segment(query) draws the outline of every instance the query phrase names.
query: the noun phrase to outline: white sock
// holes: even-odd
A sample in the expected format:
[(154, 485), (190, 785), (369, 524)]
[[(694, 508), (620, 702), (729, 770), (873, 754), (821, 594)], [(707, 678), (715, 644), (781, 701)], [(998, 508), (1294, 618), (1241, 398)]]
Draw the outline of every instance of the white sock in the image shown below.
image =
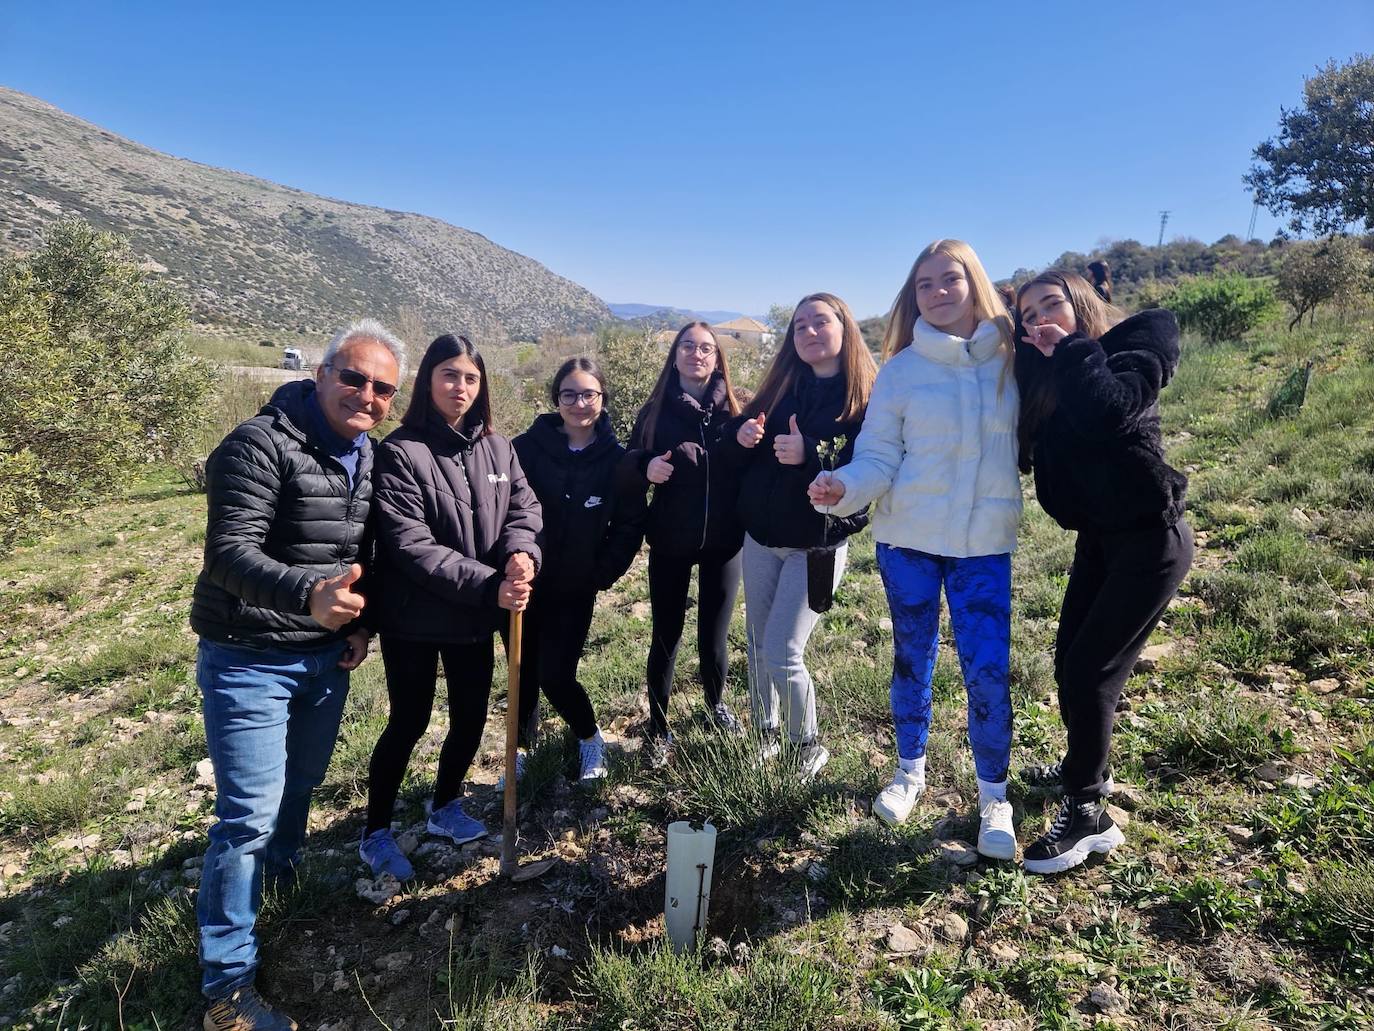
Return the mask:
[(925, 778), (925, 774), (926, 756), (923, 755), (914, 759), (908, 759), (899, 757), (899, 769), (914, 774), (916, 780), (924, 782)]
[(1006, 790), (1007, 784), (1005, 780), (998, 782), (991, 782), (978, 779), (980, 809), (992, 800), (1006, 802)]
[(585, 742), (598, 741), (603, 741), (601, 730), (598, 727), (594, 734), (587, 738), (581, 740)]

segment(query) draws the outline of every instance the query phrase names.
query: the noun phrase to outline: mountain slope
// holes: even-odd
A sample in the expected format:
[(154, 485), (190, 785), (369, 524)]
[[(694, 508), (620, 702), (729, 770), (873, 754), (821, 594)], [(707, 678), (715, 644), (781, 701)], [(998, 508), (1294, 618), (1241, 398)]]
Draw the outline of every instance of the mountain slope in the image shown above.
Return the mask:
[(433, 218), (328, 199), (239, 173), (171, 157), (117, 136), (25, 94), (0, 87), (0, 252), (26, 251), (37, 246), (44, 227), (67, 213), (131, 236), (136, 251), (161, 266), (185, 291), (200, 322), (237, 327), (325, 332), (360, 314), (394, 320), (402, 309), (412, 309), (423, 324), (495, 338), (588, 328), (613, 317), (601, 299), (529, 258), (500, 247), (480, 235)]

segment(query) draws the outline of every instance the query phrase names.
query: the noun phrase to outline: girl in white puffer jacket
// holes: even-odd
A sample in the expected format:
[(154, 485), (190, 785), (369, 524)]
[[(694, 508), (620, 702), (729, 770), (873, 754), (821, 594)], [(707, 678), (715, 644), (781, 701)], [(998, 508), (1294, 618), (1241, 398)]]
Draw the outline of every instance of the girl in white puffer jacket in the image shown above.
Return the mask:
[(899, 753), (897, 772), (873, 804), (874, 814), (892, 823), (904, 822), (925, 786), (925, 752), (932, 710), (931, 683), (937, 653), (941, 587), (945, 592), (969, 702), (968, 730), (978, 776), (980, 825), (978, 852), (993, 858), (1013, 859), (1016, 845), (1005, 791), (1013, 732), (1008, 672), (1010, 648), (1010, 571), (1021, 507), (1016, 435), (1018, 400), (1011, 368), (1011, 322), (974, 250), (959, 240), (937, 240), (919, 254), (895, 301), (884, 341), (884, 358), (851, 463), (836, 472), (819, 474), (809, 491), (816, 508), (842, 517), (874, 501), (872, 520), (878, 562), (895, 625), (891, 697)]

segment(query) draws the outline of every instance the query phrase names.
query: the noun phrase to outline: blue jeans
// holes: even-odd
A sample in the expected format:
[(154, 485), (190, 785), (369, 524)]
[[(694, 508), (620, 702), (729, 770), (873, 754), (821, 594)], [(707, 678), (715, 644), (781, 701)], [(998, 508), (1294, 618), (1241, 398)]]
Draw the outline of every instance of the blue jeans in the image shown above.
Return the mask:
[(322, 781), (334, 746), (349, 684), (349, 673), (337, 667), (346, 644), (340, 641), (309, 651), (237, 647), (201, 639), (197, 658), (197, 682), (201, 689), (206, 737), (217, 785), (216, 824), (211, 826), (197, 903), (203, 993), (214, 1000), (254, 981), (258, 946), (255, 923), (261, 900), (264, 875), (288, 874), (297, 862), (304, 840), (312, 791)]
[(932, 710), (931, 684), (939, 643), (940, 594), (942, 585), (948, 599), (953, 632), (968, 697), (968, 734), (979, 780), (997, 783), (1007, 779), (1012, 737), (1012, 715), (1009, 682), (1011, 595), (1011, 556), (1007, 554), (958, 558), (943, 557), (879, 543), (876, 555), (894, 624), (894, 654), (891, 700), (900, 758), (915, 759), (925, 755)]

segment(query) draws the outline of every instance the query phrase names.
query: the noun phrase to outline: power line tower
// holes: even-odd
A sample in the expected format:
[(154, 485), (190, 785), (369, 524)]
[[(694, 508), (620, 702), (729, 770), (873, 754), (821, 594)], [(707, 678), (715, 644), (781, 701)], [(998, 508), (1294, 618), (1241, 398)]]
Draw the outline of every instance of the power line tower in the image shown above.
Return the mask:
[(1254, 238), (1258, 212), (1260, 208), (1260, 203), (1256, 200), (1253, 205), (1246, 238), (1246, 243)]
[(1157, 244), (1157, 248), (1162, 248), (1163, 239), (1166, 226), (1171, 213), (1169, 210), (1160, 210), (1160, 225), (1159, 236)]

